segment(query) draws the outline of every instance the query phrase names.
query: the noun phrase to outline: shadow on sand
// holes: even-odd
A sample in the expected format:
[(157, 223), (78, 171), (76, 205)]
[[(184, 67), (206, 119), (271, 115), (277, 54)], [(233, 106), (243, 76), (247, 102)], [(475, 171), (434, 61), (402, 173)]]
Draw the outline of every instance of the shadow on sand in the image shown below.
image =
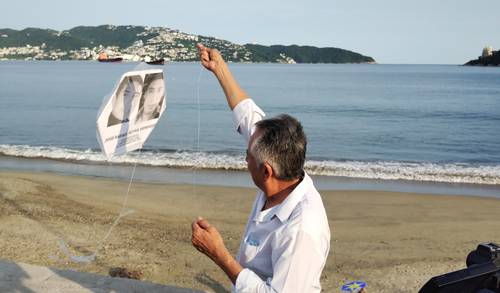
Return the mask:
[(196, 281), (209, 287), (215, 292), (220, 293), (222, 293), (231, 292), (228, 290), (222, 285), (207, 274), (205, 273), (200, 273), (195, 276)]

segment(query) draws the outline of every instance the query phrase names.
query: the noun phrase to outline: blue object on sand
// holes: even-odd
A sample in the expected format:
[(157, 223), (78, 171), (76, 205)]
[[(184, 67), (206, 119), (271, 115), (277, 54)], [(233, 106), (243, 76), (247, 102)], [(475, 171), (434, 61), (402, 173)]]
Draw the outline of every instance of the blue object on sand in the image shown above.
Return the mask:
[(353, 281), (343, 285), (341, 289), (344, 292), (354, 292), (356, 293), (360, 291), (364, 288), (366, 287), (366, 282), (360, 281)]

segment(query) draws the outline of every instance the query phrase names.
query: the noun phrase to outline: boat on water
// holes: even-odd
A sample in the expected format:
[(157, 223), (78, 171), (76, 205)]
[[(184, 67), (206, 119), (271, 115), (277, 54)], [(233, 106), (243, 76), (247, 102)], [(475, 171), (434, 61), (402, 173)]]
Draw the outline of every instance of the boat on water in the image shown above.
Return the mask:
[(146, 61), (147, 64), (152, 65), (164, 65), (165, 62), (164, 58), (162, 58), (160, 59), (148, 61)]
[(101, 52), (98, 57), (98, 61), (101, 62), (119, 62), (123, 61), (123, 58), (121, 57), (112, 57), (108, 56), (105, 52)]
[(164, 58), (156, 59), (154, 59), (149, 56), (145, 56), (143, 60), (146, 63), (150, 65), (164, 65), (165, 62)]

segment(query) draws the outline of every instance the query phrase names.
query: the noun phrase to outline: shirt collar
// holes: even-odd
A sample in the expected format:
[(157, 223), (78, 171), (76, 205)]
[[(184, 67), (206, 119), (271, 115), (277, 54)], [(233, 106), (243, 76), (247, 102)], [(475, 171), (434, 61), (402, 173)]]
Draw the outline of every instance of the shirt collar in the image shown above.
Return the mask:
[(311, 179), (305, 172), (302, 180), (295, 188), (286, 198), (282, 203), (274, 207), (269, 210), (262, 212), (261, 211), (265, 203), (266, 198), (264, 193), (261, 193), (261, 196), (257, 205), (257, 210), (253, 221), (261, 222), (270, 221), (276, 215), (282, 223), (286, 221), (290, 216), (293, 211), (297, 205), (303, 198), (308, 188), (312, 183)]

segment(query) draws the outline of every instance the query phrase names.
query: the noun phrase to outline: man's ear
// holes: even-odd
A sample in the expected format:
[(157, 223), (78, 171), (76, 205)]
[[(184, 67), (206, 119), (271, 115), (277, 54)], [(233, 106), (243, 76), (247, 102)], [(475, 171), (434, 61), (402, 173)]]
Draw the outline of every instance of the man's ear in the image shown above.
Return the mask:
[(266, 180), (274, 176), (274, 171), (272, 167), (269, 163), (265, 162), (262, 164), (264, 171), (264, 180)]

